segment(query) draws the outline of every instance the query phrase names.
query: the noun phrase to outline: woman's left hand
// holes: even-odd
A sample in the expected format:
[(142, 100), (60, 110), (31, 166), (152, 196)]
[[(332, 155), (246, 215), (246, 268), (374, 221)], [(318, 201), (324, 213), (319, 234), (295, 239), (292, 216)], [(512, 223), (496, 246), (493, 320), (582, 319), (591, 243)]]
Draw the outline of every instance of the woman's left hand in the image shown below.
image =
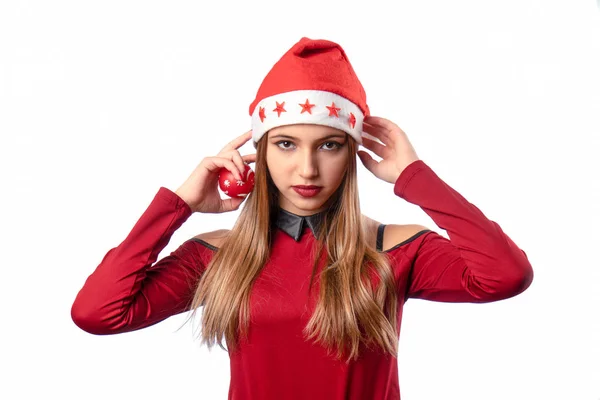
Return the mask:
[(382, 143), (368, 138), (364, 136), (362, 138), (364, 147), (383, 159), (381, 161), (377, 161), (372, 158), (370, 154), (363, 150), (358, 150), (358, 155), (365, 167), (377, 177), (390, 183), (395, 183), (398, 178), (404, 169), (413, 162), (419, 160), (418, 155), (409, 141), (405, 132), (401, 129), (393, 122), (381, 117), (370, 116), (365, 118), (363, 125), (363, 131), (380, 140)]

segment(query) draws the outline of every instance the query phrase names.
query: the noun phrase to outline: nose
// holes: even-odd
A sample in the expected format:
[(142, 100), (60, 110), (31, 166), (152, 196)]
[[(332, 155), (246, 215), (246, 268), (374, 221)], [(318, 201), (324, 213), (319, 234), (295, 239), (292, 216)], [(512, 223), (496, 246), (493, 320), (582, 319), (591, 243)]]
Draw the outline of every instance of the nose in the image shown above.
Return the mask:
[(303, 178), (308, 180), (317, 177), (319, 173), (317, 155), (309, 149), (300, 154), (300, 159), (298, 163), (299, 175)]

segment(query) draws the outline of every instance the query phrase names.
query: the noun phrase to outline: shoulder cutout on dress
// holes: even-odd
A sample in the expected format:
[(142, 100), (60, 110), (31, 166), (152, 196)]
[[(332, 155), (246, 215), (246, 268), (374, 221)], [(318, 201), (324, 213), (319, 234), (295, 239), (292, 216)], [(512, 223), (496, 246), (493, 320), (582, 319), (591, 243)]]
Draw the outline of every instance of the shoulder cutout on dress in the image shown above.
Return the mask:
[(193, 237), (194, 238), (190, 239), (196, 241), (212, 249), (213, 250), (217, 250), (221, 245), (226, 238), (230, 230), (226, 229), (220, 229), (214, 231), (202, 233)]
[(378, 237), (379, 251), (388, 251), (410, 242), (422, 234), (432, 230), (420, 224), (411, 224), (399, 225), (393, 224), (387, 225), (381, 224), (378, 229), (379, 233)]

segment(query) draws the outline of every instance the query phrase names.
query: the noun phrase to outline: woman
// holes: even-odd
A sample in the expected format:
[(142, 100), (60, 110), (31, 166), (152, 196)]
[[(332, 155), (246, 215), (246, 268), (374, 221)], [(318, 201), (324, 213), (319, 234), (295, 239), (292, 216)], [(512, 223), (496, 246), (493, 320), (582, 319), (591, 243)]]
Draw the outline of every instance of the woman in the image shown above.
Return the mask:
[[(110, 250), (82, 287), (72, 307), (72, 319), (81, 329), (96, 334), (114, 334), (145, 328), (178, 313), (203, 307), (201, 340), (211, 346), (225, 338), (232, 364), (229, 399), (399, 399), (397, 352), (403, 305), (410, 297), (446, 302), (490, 302), (506, 299), (524, 291), (531, 283), (534, 275), (525, 253), (491, 220), (438, 177), (417, 155), (403, 131), (391, 121), (370, 115), (364, 90), (340, 45), (329, 41), (302, 38), (277, 62), (265, 78), (250, 108), (253, 129), (227, 144), (217, 156), (205, 158), (175, 193), (163, 186), (122, 244)], [(395, 195), (422, 208), (450, 236), (450, 240), (421, 225), (385, 225), (360, 214), (356, 155), (373, 175), (393, 185)], [(225, 167), (241, 181), (246, 163), (255, 163), (255, 185), (232, 229), (204, 233), (190, 239), (156, 263), (157, 257), (175, 232), (193, 212), (220, 213), (238, 209), (244, 198), (221, 199), (217, 189), (218, 172)], [(242, 156), (237, 149), (252, 138), (257, 153)], [(379, 162), (358, 148), (360, 144), (382, 158)]]

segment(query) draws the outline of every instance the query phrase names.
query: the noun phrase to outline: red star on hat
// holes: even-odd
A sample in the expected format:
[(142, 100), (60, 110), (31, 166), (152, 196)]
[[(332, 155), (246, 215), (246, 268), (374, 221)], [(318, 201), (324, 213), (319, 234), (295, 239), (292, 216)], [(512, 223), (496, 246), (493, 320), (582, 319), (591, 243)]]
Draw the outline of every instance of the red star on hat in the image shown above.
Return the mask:
[(329, 109), (329, 116), (332, 116), (339, 117), (338, 112), (341, 108), (336, 107), (334, 102), (333, 101), (331, 106), (327, 106), (325, 107)]
[(259, 107), (259, 115), (261, 122), (264, 122), (265, 117), (266, 118), (265, 114), (265, 110), (264, 107)]
[(281, 112), (288, 112), (284, 109), (285, 101), (280, 104), (280, 103), (276, 101), (276, 108), (272, 111), (276, 111), (278, 115), (279, 118), (281, 114)]
[(356, 121), (356, 118), (352, 112), (349, 114), (349, 118), (348, 120), (350, 125), (352, 129), (354, 129)]
[(304, 104), (300, 103), (299, 104), (302, 108), (301, 114), (305, 112), (305, 111), (309, 113), (310, 114), (312, 114), (311, 109), (311, 108), (315, 106), (315, 104), (310, 104), (308, 99), (307, 98)]

